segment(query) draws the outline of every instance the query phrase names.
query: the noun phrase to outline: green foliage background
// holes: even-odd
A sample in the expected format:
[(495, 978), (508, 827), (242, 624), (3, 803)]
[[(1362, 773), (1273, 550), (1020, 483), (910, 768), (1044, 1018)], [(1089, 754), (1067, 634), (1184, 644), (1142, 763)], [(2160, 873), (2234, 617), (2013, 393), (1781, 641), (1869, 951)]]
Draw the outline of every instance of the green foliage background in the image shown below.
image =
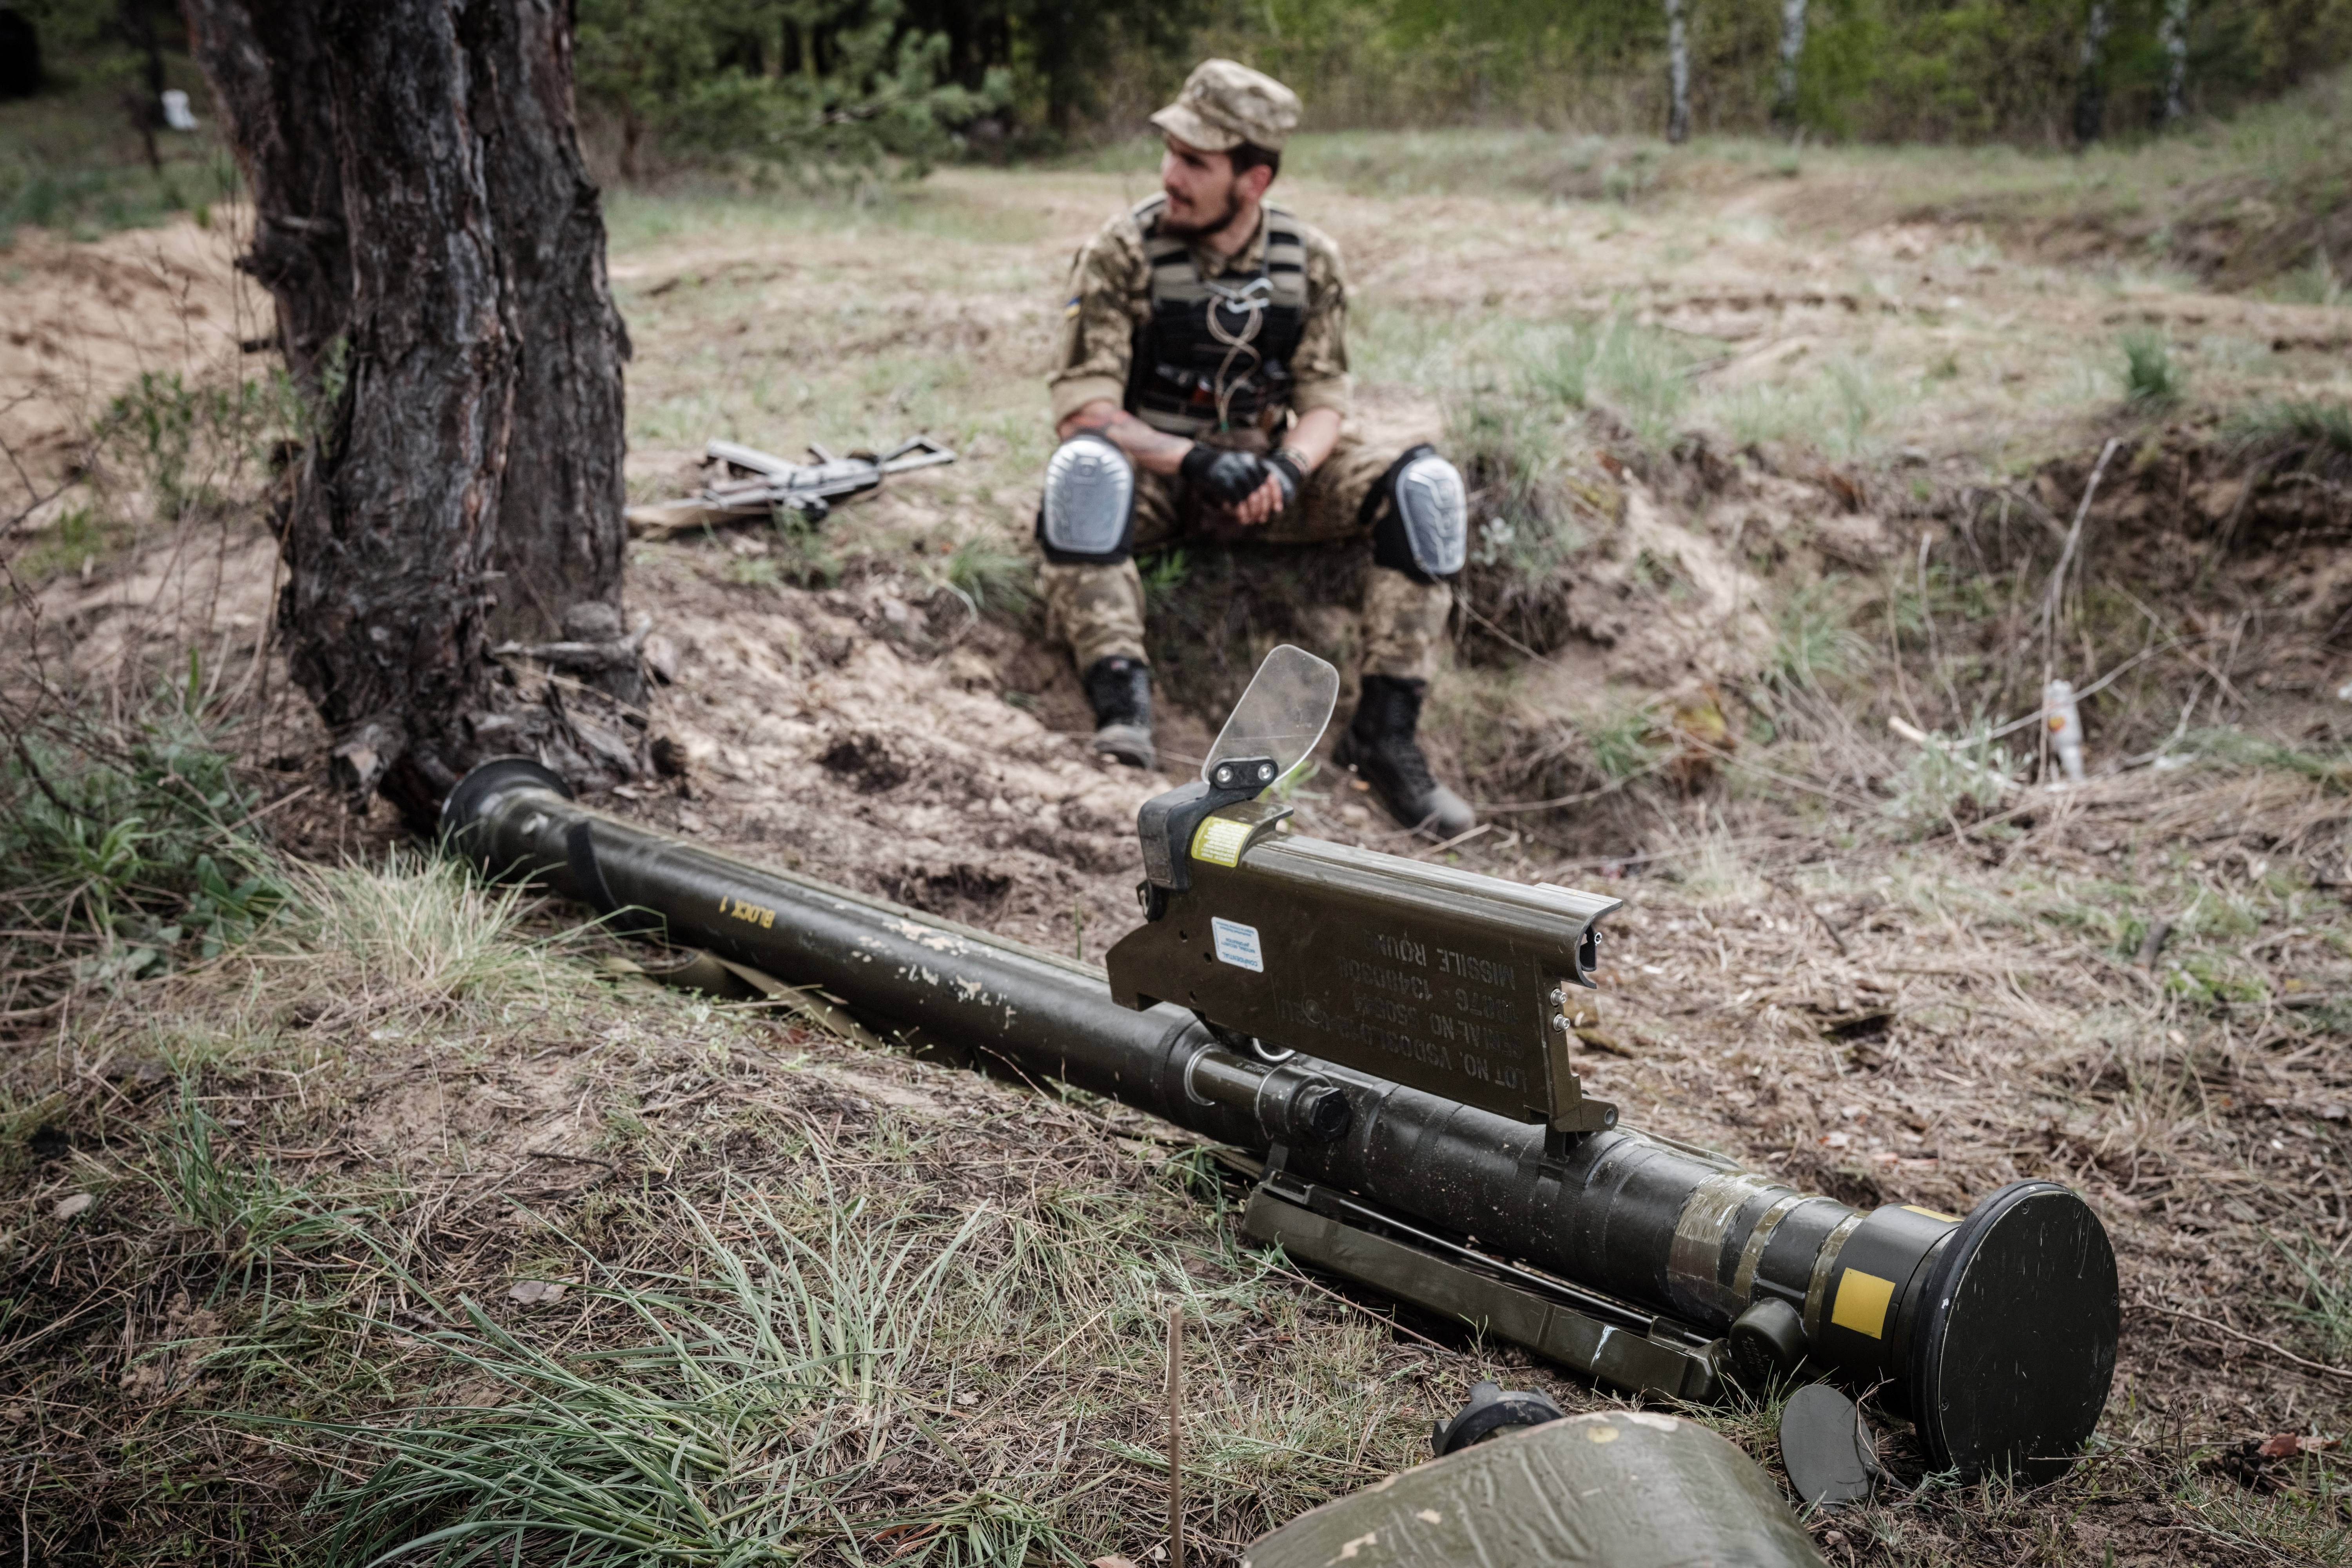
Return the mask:
[[(1237, 57), (1276, 74), (1300, 90), (1317, 130), (1506, 121), (1601, 131), (1653, 131), (1664, 121), (1664, 8), (1654, 0), (583, 0), (583, 90), (590, 103), (679, 147), (933, 158), (961, 147), (1018, 152), (1128, 132), (1175, 89), (1192, 62), (1213, 53)], [(2087, 0), (1812, 0), (1798, 83), (1798, 120), (1809, 135), (1881, 141), (2064, 142), (2080, 78)], [(2352, 57), (2352, 0), (2194, 0), (2188, 23), (2190, 110), (2223, 112)], [(1693, 0), (1694, 113), (1699, 131), (1748, 132), (1769, 126), (1779, 63), (1781, 0)], [(2148, 128), (2163, 98), (2162, 0), (2107, 0), (2112, 29), (2102, 64), (2110, 136)]]
[[(1318, 128), (1507, 119), (1603, 131), (1652, 131), (1664, 123), (1665, 20), (1663, 0), (1495, 0), (1466, 6), (1438, 0), (1217, 0), (1194, 37), (1196, 52), (1224, 51), (1280, 75), (1302, 92)], [(2063, 141), (2079, 78), (2087, 0), (1811, 0), (1799, 79), (1799, 121), (1814, 133), (1872, 140)], [(2189, 107), (2218, 112), (2276, 92), (2352, 56), (2352, 0), (2197, 0), (2189, 12)], [(1769, 125), (1780, 57), (1780, 0), (1692, 0), (1694, 122), (1698, 131), (1756, 131)], [(2163, 0), (2110, 0), (2111, 32), (2104, 58), (2110, 135), (2148, 126), (2160, 101), (2165, 65), (2158, 37)]]
[[(717, 161), (818, 183), (919, 172), (944, 159), (1033, 155), (1134, 134), (1202, 57), (1229, 55), (1274, 73), (1301, 92), (1310, 130), (1507, 124), (1608, 133), (1655, 134), (1665, 120), (1665, 0), (578, 0), (578, 86), (590, 143), (626, 178)], [(2091, 0), (1811, 0), (1796, 100), (1798, 130), (1810, 140), (2069, 143)], [(2227, 114), (2352, 59), (2352, 0), (2191, 0), (2188, 15), (2188, 102), (2191, 113)], [(40, 30), (53, 92), (118, 103), (119, 124), (137, 124), (148, 64), (133, 37), (151, 32), (166, 53), (166, 77), (209, 110), (169, 0), (13, 0)], [(1783, 0), (1690, 0), (1694, 126), (1701, 135), (1771, 130)], [(2167, 63), (2159, 34), (2166, 0), (2105, 0), (2112, 29), (2099, 68), (2109, 137), (2147, 134), (2162, 99)], [(12, 112), (54, 175), (63, 133), (30, 106)], [(0, 152), (0, 205), (32, 190), (32, 173)]]

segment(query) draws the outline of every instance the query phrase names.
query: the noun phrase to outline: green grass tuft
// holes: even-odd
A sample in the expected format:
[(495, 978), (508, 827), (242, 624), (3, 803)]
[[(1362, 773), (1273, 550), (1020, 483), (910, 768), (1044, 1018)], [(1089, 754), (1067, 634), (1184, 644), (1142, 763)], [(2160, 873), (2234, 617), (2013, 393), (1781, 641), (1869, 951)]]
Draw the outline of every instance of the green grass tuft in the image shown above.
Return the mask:
[(368, 1462), (359, 1475), (342, 1469), (319, 1496), (333, 1561), (456, 1563), (492, 1560), (736, 1564), (792, 1562), (829, 1546), (854, 1562), (864, 1548), (908, 1563), (1083, 1563), (1036, 1504), (977, 1481), (967, 1490), (906, 1500), (881, 1517), (849, 1495), (902, 1444), (941, 1443), (939, 1410), (909, 1387), (916, 1364), (941, 1336), (970, 1241), (1003, 1220), (982, 1207), (950, 1230), (923, 1215), (871, 1213), (863, 1201), (824, 1201), (811, 1238), (759, 1196), (739, 1190), (715, 1223), (683, 1200), (678, 1211), (699, 1244), (698, 1275), (614, 1271), (589, 1289), (637, 1330), (631, 1347), (562, 1356), (530, 1344), (469, 1300), (462, 1328), (431, 1336), (453, 1371), (468, 1374), (493, 1396), (474, 1404), (415, 1406), (379, 1421), (283, 1424), (330, 1440)]
[(2126, 402), (2134, 406), (2154, 410), (2168, 407), (2181, 401), (2186, 390), (2186, 372), (2175, 362), (2169, 343), (2161, 331), (2151, 329), (2126, 332), (2122, 342), (2124, 355), (2123, 382)]
[(2352, 1357), (2352, 1260), (2307, 1229), (2290, 1239), (2267, 1229), (2264, 1234), (2289, 1269), (2296, 1288), (2294, 1294), (2277, 1303), (2285, 1315), (2305, 1326), (2320, 1357), (2339, 1365)]
[(943, 573), (945, 583), (963, 598), (976, 613), (1018, 616), (1034, 603), (1034, 567), (1027, 559), (986, 533), (975, 532), (962, 538), (947, 559)]
[(1998, 808), (2020, 765), (2007, 749), (1994, 744), (1984, 728), (1957, 738), (1932, 736), (1927, 744), (1918, 746), (1892, 783), (1894, 792), (1887, 813), (1914, 833), (1931, 834), (1949, 825), (1958, 815), (1973, 816)]
[(9, 907), (11, 926), (59, 930), (95, 939), (100, 951), (83, 961), (80, 977), (119, 981), (173, 963), (176, 956), (209, 956), (248, 936), (286, 901), (287, 892), (250, 824), (254, 802), (236, 775), (225, 738), (205, 712), (203, 665), (193, 653), (185, 683), (158, 692), (142, 711), (114, 729), (56, 722), (35, 728), (0, 758), (0, 904)]
[(1601, 320), (1523, 339), (1515, 355), (1520, 396), (1559, 411), (1601, 407), (1625, 423), (1646, 450), (1662, 451), (1671, 444), (1687, 397), (1690, 355), (1665, 332), (1641, 325), (1629, 315), (1620, 311)]
[(1659, 755), (1653, 742), (1658, 722), (1650, 706), (1628, 703), (1579, 717), (1574, 722), (1592, 768), (1610, 783), (1619, 783), (1654, 769)]
[(1775, 641), (1768, 663), (1768, 676), (1776, 683), (1792, 689), (1815, 692), (1856, 675), (1869, 653), (1869, 644), (1849, 625), (1830, 582), (1801, 586), (1789, 595), (1776, 613)]
[(2340, 457), (2352, 458), (2352, 402), (2309, 400), (2290, 400), (2265, 404), (2242, 414), (2232, 425), (2238, 436), (2250, 442), (2278, 442), (2305, 444)]

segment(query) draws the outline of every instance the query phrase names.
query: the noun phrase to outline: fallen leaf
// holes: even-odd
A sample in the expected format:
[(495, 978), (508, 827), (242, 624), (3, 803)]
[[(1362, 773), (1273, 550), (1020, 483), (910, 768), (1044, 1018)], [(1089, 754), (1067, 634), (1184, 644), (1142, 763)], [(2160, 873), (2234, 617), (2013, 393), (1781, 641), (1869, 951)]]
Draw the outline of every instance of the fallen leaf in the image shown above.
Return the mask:
[(2262, 1457), (2276, 1458), (2298, 1457), (2303, 1454), (2316, 1453), (2336, 1446), (2338, 1438), (2294, 1433), (2275, 1434), (2263, 1442), (2257, 1451)]
[(563, 1295), (567, 1287), (561, 1281), (531, 1281), (528, 1280), (516, 1282), (509, 1291), (509, 1298), (517, 1302), (527, 1305), (557, 1301)]
[(91, 1208), (97, 1200), (93, 1195), (83, 1193), (69, 1196), (58, 1201), (52, 1208), (53, 1218), (61, 1221), (71, 1220)]

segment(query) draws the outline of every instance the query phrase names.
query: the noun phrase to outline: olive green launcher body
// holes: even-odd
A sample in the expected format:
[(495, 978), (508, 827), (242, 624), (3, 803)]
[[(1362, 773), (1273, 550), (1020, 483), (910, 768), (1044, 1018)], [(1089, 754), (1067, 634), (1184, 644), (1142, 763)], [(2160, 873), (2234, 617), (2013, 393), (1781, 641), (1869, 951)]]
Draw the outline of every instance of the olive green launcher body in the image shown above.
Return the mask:
[[(2012, 1183), (1960, 1219), (1900, 1205), (1861, 1213), (1686, 1145), (1613, 1126), (1613, 1112), (1581, 1095), (1550, 1015), (1534, 1010), (1562, 984), (1590, 983), (1591, 926), (1616, 901), (1418, 867), (1381, 888), (1380, 858), (1258, 831), (1263, 807), (1234, 812), (1232, 866), (1205, 865), (1112, 952), (1110, 985), (1101, 970), (801, 876), (745, 862), (583, 807), (537, 764), (502, 759), (470, 772), (444, 807), (444, 839), (493, 874), (529, 876), (634, 928), (829, 993), (876, 1034), (971, 1065), (1102, 1093), (1256, 1156), (1245, 1231), (1443, 1317), (1469, 1321), (1626, 1390), (1706, 1399), (1736, 1368), (1759, 1375), (1803, 1364), (1839, 1375), (1916, 1421), (1932, 1464), (1970, 1476), (2015, 1465), (2032, 1476), (2063, 1472), (2097, 1421), (2111, 1381), (2120, 1320), (2114, 1255), (2098, 1220), (2075, 1195), (2050, 1182)], [(1398, 997), (1415, 975), (1428, 983), (1411, 1036), (1469, 1051), (1398, 1050), (1385, 1036), (1303, 1027), (1359, 1013), (1359, 995)], [(1264, 988), (1244, 992), (1211, 936), (1213, 919), (1255, 928)], [(1485, 914), (1407, 909), (1416, 882), (1458, 902), (1526, 910), (1497, 940)], [(1459, 1022), (1508, 1023), (1521, 1044), (1429, 1028), (1441, 980), (1463, 980), (1438, 1012)], [(1323, 966), (1319, 980), (1278, 973), (1291, 963)], [(1408, 944), (1376, 965), (1380, 936)], [(1298, 895), (1319, 877), (1326, 903)]]

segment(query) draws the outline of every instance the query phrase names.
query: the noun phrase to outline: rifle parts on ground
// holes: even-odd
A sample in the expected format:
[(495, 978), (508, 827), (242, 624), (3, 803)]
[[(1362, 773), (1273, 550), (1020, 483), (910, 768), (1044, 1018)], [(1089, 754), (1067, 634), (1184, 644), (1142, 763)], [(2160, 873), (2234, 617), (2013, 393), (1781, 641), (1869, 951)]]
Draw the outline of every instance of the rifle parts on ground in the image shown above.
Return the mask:
[(633, 507), (626, 512), (631, 533), (641, 538), (666, 538), (682, 531), (715, 524), (769, 519), (785, 513), (811, 525), (828, 517), (833, 502), (877, 490), (886, 477), (956, 461), (956, 453), (926, 435), (915, 435), (880, 454), (856, 451), (843, 457), (813, 442), (808, 448), (814, 463), (795, 463), (751, 447), (714, 438), (706, 447), (705, 462), (719, 472), (696, 496), (671, 502)]

